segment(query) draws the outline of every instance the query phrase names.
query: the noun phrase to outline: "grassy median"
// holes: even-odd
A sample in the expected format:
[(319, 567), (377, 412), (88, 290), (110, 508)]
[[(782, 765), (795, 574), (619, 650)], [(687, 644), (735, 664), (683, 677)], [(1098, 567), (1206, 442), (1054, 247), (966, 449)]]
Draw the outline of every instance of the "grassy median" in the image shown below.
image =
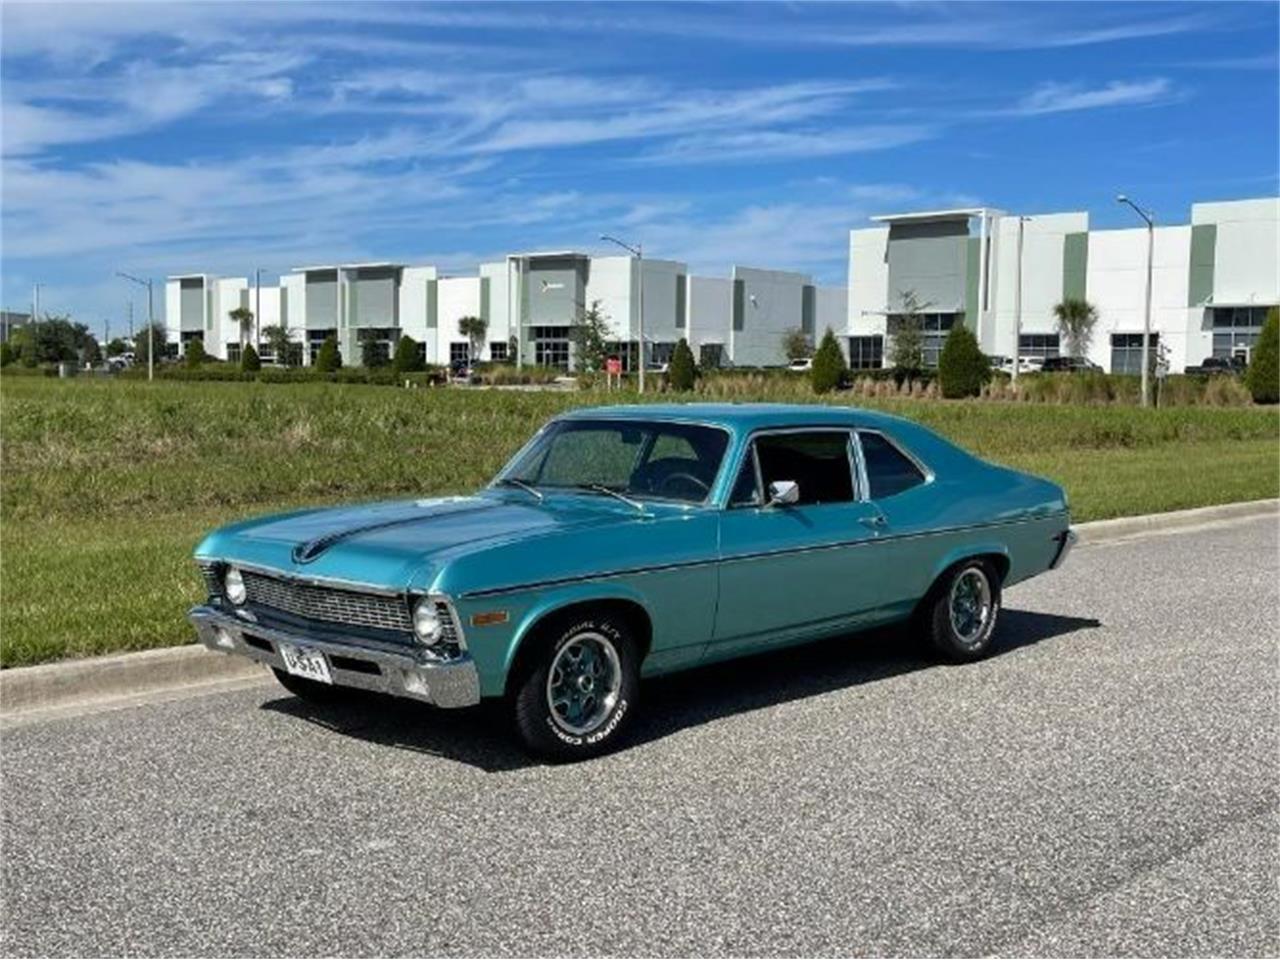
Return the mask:
[[(11, 666), (61, 658), (185, 643), (191, 638), (182, 613), (201, 593), (189, 552), (205, 530), (232, 519), (298, 505), (392, 496), (461, 492), (477, 488), (548, 417), (571, 406), (618, 401), (618, 394), (432, 389), (408, 390), (360, 385), (74, 381), (0, 377), (0, 665)], [(1280, 495), (1277, 410), (1185, 407), (1167, 410), (980, 402), (858, 401), (921, 421), (983, 457), (1055, 479), (1068, 489), (1076, 518), (1083, 521)], [(797, 399), (796, 384), (783, 384), (750, 399)]]

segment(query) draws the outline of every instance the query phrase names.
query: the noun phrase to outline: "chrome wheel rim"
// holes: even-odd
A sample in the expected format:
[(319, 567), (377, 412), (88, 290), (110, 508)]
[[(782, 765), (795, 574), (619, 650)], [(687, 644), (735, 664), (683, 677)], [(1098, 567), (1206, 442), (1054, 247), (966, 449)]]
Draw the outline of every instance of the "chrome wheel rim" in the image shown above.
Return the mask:
[(976, 646), (985, 638), (994, 617), (994, 608), (991, 586), (985, 574), (979, 568), (968, 568), (955, 579), (951, 589), (949, 609), (952, 628), (960, 642), (967, 646)]
[(617, 703), (621, 686), (622, 670), (617, 651), (607, 637), (595, 632), (587, 632), (574, 636), (557, 651), (548, 672), (546, 695), (550, 715), (558, 727), (571, 734), (580, 735), (590, 733), (604, 723)]

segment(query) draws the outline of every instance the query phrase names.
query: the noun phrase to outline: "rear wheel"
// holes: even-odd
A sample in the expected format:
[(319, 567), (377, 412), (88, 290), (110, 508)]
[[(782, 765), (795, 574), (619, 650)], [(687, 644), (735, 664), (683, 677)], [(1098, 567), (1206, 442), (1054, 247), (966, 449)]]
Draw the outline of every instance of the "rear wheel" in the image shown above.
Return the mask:
[(523, 744), (533, 752), (556, 760), (576, 760), (598, 755), (615, 747), (635, 706), (638, 689), (638, 657), (632, 633), (624, 620), (611, 616), (589, 615), (564, 621), (551, 628), (548, 635), (552, 637), (526, 665), (512, 702), (516, 730)]
[(942, 577), (934, 591), (927, 624), (931, 641), (936, 650), (949, 659), (962, 662), (979, 659), (989, 652), (1000, 607), (1000, 586), (999, 579), (992, 565), (982, 560), (970, 560), (958, 564)]

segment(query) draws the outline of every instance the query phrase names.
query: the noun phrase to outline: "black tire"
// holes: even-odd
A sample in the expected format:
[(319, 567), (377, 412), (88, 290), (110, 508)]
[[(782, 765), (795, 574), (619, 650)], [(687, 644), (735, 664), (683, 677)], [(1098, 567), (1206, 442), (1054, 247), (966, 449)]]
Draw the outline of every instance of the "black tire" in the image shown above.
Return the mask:
[[(968, 662), (984, 658), (990, 651), (1001, 603), (1000, 577), (992, 564), (985, 560), (973, 559), (955, 565), (939, 578), (925, 610), (925, 625), (930, 642), (935, 651), (945, 658), (957, 662)], [(975, 622), (970, 617), (967, 597), (974, 586), (978, 591), (978, 605), (987, 612), (978, 611)], [(957, 602), (957, 595), (961, 609), (957, 617), (953, 617), (953, 603)], [(966, 625), (970, 625), (970, 630), (961, 630)]]
[[(536, 652), (524, 662), (511, 696), (511, 708), (516, 732), (523, 745), (533, 754), (556, 761), (574, 761), (597, 756), (614, 749), (621, 740), (637, 704), (639, 684), (639, 653), (630, 625), (615, 615), (587, 613), (569, 618), (561, 618), (547, 626), (536, 639)], [(573, 659), (574, 652), (586, 649), (608, 666), (608, 672), (602, 672), (599, 690), (605, 692), (583, 723), (575, 729), (572, 718), (552, 707), (552, 691), (581, 685), (572, 683), (571, 664), (583, 662), (584, 653)], [(560, 680), (553, 683), (552, 667), (556, 666)], [(582, 694), (590, 704), (591, 689)], [(611, 679), (616, 671), (616, 690)], [(579, 676), (589, 676), (588, 669)]]
[(359, 692), (355, 690), (296, 676), (273, 666), (272, 671), (280, 684), (289, 692), (306, 702), (320, 706), (330, 706), (349, 703)]

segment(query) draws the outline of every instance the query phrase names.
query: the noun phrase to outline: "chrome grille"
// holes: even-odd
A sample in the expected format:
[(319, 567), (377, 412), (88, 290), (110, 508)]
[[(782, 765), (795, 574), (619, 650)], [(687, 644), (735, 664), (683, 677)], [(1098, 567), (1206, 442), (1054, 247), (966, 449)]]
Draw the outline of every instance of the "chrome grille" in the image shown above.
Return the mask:
[(407, 602), (401, 597), (371, 594), (274, 577), (242, 569), (248, 603), (279, 610), (305, 618), (377, 629), (405, 632), (413, 630)]

